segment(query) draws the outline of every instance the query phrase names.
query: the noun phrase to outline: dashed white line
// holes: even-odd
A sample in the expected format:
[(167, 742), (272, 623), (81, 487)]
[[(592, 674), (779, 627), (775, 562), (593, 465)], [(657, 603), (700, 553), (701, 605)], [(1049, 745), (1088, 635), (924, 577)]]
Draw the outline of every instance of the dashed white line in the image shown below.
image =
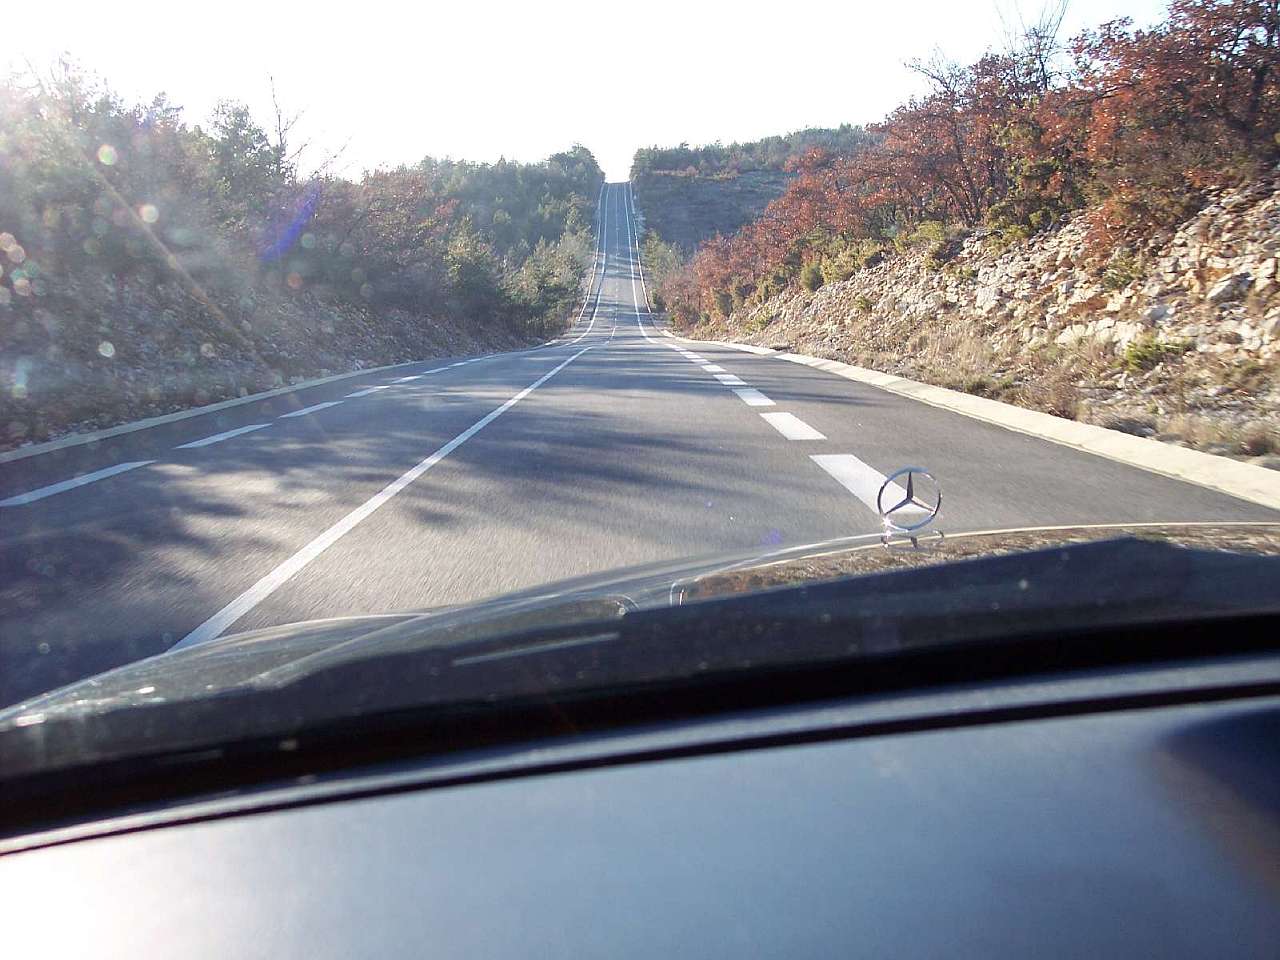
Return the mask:
[(783, 412), (760, 413), (760, 416), (786, 438), (792, 440), (825, 440), (826, 436), (789, 412)]
[(268, 427), (271, 424), (261, 423), (259, 424), (252, 424), (213, 435), (194, 441), (180, 445), (175, 449), (193, 449), (208, 446), (251, 432)]
[(423, 374), (419, 374), (417, 375), (410, 375), (398, 378), (392, 382), (394, 383), (404, 383), (414, 381), (420, 379)]
[(0, 507), (11, 507), (24, 505), (113, 476), (154, 463), (154, 459), (145, 461), (126, 462), (23, 493), (0, 501)]
[(704, 371), (712, 373), (720, 373), (725, 372), (723, 367), (715, 364), (705, 364), (701, 366)]
[(346, 398), (357, 398), (367, 396), (379, 391), (388, 389), (390, 385), (376, 385), (346, 395)]
[(375, 511), (445, 458), (452, 452), (591, 348), (587, 347), (575, 353), (404, 473), (354, 510), (338, 521), (193, 630), (170, 649), (176, 650), (212, 640), (267, 598)]
[[(887, 477), (852, 455), (841, 454), (837, 455), (811, 455), (811, 459), (852, 493), (872, 511), (878, 513), (877, 496)], [(893, 482), (886, 491), (885, 498), (886, 506), (891, 506), (906, 498), (905, 489)], [(902, 512), (923, 512), (920, 508), (910, 505)]]
[(732, 391), (741, 399), (750, 406), (774, 406), (775, 402), (760, 391), (753, 388), (743, 388)]
[(280, 419), (297, 417), (305, 415), (324, 409), (341, 404), (343, 400), (337, 400), (320, 403), (285, 414), (281, 415)]
[(745, 381), (736, 375), (728, 374), (716, 374), (714, 378), (723, 384), (733, 386), (740, 386), (745, 385)]

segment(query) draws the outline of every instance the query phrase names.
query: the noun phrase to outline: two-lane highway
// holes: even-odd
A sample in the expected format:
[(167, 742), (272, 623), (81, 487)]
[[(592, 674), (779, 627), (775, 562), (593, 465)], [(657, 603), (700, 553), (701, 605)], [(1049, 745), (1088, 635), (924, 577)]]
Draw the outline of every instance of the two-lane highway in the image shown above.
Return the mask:
[(596, 269), (582, 313), (566, 336), (533, 350), (431, 361), (339, 381), (0, 465), (0, 705), (131, 660), (233, 631), (309, 618), (378, 613), (475, 600), (507, 591), (648, 561), (823, 540), (879, 530), (873, 497), (884, 476), (906, 463), (929, 467), (946, 488), (945, 530), (1095, 522), (1280, 519), (1275, 511), (952, 413), (810, 368), (660, 334), (645, 306), (630, 186), (610, 183), (601, 193)]

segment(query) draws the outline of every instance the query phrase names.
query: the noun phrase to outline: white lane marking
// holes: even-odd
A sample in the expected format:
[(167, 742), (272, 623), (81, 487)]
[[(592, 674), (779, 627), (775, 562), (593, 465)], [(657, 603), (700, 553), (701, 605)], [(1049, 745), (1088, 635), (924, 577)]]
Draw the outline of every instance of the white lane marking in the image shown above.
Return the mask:
[(706, 363), (710, 362), (705, 358), (701, 356), (691, 353), (686, 355), (689, 360), (696, 363)]
[(233, 429), (180, 445), (175, 449), (195, 449), (215, 444), (234, 437), (268, 427), (268, 422), (267, 423), (253, 424)]
[(394, 383), (404, 383), (417, 380), (421, 378), (422, 374), (411, 375), (398, 378), (392, 382)]
[[(601, 219), (600, 246), (604, 267), (601, 272), (600, 287), (594, 298), (595, 302), (591, 314), (590, 321), (586, 329), (574, 339), (567, 342), (566, 346), (575, 344), (589, 334), (594, 326), (600, 307), (600, 301), (604, 283), (607, 278), (607, 262), (608, 258), (607, 243), (608, 213), (607, 199), (603, 204), (603, 210)], [(590, 302), (592, 294), (589, 289), (587, 302)], [(584, 302), (583, 313), (586, 309), (586, 302)], [(579, 315), (579, 323), (582, 315)], [(601, 186), (603, 192), (605, 187)]]
[(451, 665), (458, 666), (531, 655), (553, 650), (558, 650), (608, 641), (618, 639), (619, 633), (605, 633), (582, 637), (570, 638), (563, 640), (547, 642), (454, 659)]
[(775, 402), (758, 390), (752, 388), (734, 389), (735, 394), (750, 406), (774, 406)]
[(826, 436), (789, 412), (783, 412), (760, 413), (760, 416), (786, 438), (792, 440), (825, 440)]
[(379, 391), (388, 389), (388, 385), (377, 385), (360, 390), (346, 395), (346, 398), (357, 398), (367, 396)]
[(281, 415), (278, 419), (290, 418), (302, 416), (337, 405), (344, 401), (338, 400), (319, 403), (296, 411)]
[(379, 508), (445, 458), (452, 452), (593, 347), (586, 347), (568, 358), (411, 468), (369, 499), (335, 523), (193, 630), (169, 650), (175, 650), (214, 640), (229, 627), (268, 597)]
[[(628, 181), (627, 186), (630, 205), (630, 224), (636, 235), (636, 248), (640, 249), (638, 230), (635, 224), (636, 211), (634, 201), (634, 186), (632, 181)], [(649, 300), (643, 267), (642, 257), (637, 259), (637, 265), (639, 269), (641, 288), (644, 297), (646, 313), (650, 311)]]
[(740, 386), (745, 385), (745, 381), (736, 375), (728, 374), (716, 374), (714, 378), (723, 384), (733, 386)]
[(702, 365), (702, 369), (707, 372), (716, 373), (721, 373), (725, 372), (723, 367), (715, 364), (708, 364), (710, 363)]
[(119, 464), (10, 497), (0, 501), (0, 507), (21, 506), (107, 478), (124, 472), (155, 463), (154, 460), (120, 463)]
[[(836, 455), (811, 455), (811, 459), (866, 505), (872, 512), (878, 514), (877, 496), (887, 477), (852, 455), (840, 454)], [(906, 498), (906, 492), (898, 483), (892, 483), (885, 491), (885, 506), (891, 506)], [(901, 512), (925, 512), (914, 505), (910, 505)]]
[[(624, 202), (624, 217), (627, 221), (627, 243), (628, 271), (630, 275), (634, 314), (636, 319), (637, 326), (645, 340), (651, 343), (656, 341), (650, 336), (643, 323), (639, 301), (639, 295), (636, 288), (636, 271), (632, 266), (640, 261), (637, 254), (638, 246), (638, 233), (636, 237), (636, 242), (634, 247), (632, 241), (632, 233), (634, 225), (631, 213)], [(645, 312), (648, 312), (648, 300), (646, 291), (645, 299), (646, 303)]]

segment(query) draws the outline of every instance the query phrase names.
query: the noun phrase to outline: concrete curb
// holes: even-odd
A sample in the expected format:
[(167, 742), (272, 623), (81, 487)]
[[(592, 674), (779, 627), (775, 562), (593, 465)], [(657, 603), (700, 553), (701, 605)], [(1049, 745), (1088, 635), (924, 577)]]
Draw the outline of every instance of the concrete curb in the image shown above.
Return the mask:
[(731, 342), (695, 340), (675, 335), (664, 329), (664, 335), (687, 342), (719, 346), (805, 365), (963, 415), (1169, 477), (1188, 482), (1274, 509), (1280, 509), (1280, 472), (1226, 458), (1059, 417), (837, 361)]
[(359, 370), (306, 381), (300, 383), (149, 418), (138, 420), (93, 432), (72, 434), (53, 440), (0, 453), (0, 464), (19, 460), (65, 448), (94, 442), (172, 422), (204, 415), (237, 406), (353, 377), (386, 371), (430, 361), (424, 359)]

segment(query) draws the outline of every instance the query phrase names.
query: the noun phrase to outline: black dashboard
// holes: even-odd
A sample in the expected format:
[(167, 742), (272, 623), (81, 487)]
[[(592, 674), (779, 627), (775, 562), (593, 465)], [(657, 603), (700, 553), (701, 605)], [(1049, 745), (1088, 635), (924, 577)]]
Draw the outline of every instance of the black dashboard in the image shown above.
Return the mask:
[(1280, 696), (1264, 694), (1280, 677), (1280, 657), (1245, 657), (831, 700), (529, 743), (415, 764), (399, 763), (131, 812), (110, 820), (8, 841), (0, 870), (6, 956), (352, 957), (743, 956), (1271, 956), (1280, 942)]

